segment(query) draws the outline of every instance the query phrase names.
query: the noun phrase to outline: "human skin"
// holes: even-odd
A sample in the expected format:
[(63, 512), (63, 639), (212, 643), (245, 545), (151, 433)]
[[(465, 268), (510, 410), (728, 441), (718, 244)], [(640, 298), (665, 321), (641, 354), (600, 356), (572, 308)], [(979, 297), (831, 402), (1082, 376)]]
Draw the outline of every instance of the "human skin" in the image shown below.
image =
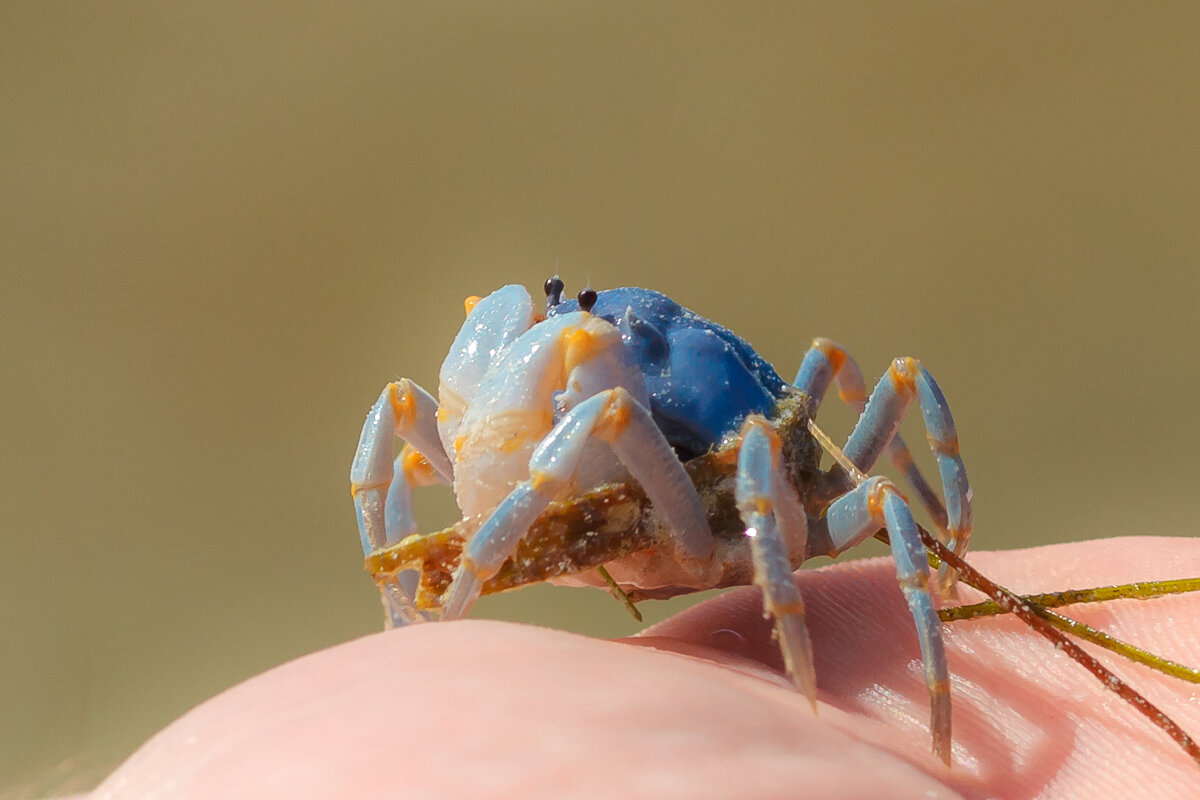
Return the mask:
[[(1010, 616), (944, 625), (952, 681), (954, 764), (948, 769), (929, 754), (928, 709), (915, 635), (888, 559), (872, 559), (798, 573), (814, 645), (818, 690), (817, 713), (784, 677), (756, 589), (735, 589), (626, 640), (606, 641), (529, 626), (483, 621), (422, 625), (365, 637), (290, 662), (244, 682), (200, 705), (151, 739), (94, 791), (93, 798), (323, 798), (356, 797), (485, 798), (966, 798), (1200, 797), (1200, 767), (1162, 732), (1034, 632)], [(975, 567), (1013, 590), (1029, 592), (1200, 575), (1200, 540), (1127, 537), (970, 556)], [(1181, 663), (1200, 665), (1200, 598), (1184, 595), (1073, 607), (1070, 615)], [(1200, 734), (1200, 693), (1196, 686), (1105, 655), (1102, 659), (1188, 731)]]

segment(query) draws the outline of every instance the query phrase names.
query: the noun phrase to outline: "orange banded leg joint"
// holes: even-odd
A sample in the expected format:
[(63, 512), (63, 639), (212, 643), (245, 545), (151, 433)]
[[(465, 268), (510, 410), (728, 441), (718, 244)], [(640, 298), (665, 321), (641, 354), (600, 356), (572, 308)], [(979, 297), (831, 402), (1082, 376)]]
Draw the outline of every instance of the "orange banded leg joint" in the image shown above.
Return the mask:
[(811, 641), (804, 617), (804, 603), (792, 573), (793, 554), (803, 555), (806, 549), (807, 519), (799, 499), (785, 472), (779, 438), (768, 422), (760, 417), (750, 417), (743, 426), (735, 492), (736, 502), (749, 539), (754, 571), (754, 582), (763, 592), (764, 610), (773, 620), (786, 669), (799, 691), (807, 697), (816, 711), (816, 678)]
[[(936, 461), (945, 502), (944, 508), (909, 458), (901, 457), (897, 463), (905, 472), (937, 523), (947, 534), (948, 544), (959, 554), (964, 552), (972, 525), (971, 490), (959, 451), (957, 432), (946, 399), (931, 375), (915, 358), (897, 358), (887, 373), (877, 384), (844, 448), (845, 455), (864, 472), (868, 472), (886, 448), (896, 461), (897, 430), (913, 399), (918, 402), (929, 442)], [(851, 483), (840, 473), (831, 477), (829, 491), (842, 491)], [(949, 576), (944, 566), (938, 580), (948, 586)]]
[(940, 622), (931, 596), (929, 566), (918, 528), (906, 500), (888, 479), (877, 476), (868, 479), (831, 504), (826, 513), (825, 520), (835, 555), (870, 537), (882, 526), (887, 529), (898, 581), (914, 621), (923, 660), (925, 681), (930, 698), (933, 748), (936, 755), (949, 765), (951, 734), (949, 680)]
[[(809, 397), (811, 412), (814, 416), (821, 401), (832, 383), (836, 382), (839, 398), (861, 416), (867, 405), (867, 394), (862, 373), (853, 357), (836, 342), (825, 338), (817, 338), (802, 361), (793, 385)], [(904, 475), (939, 530), (945, 531), (947, 524), (947, 513), (941, 499), (913, 461), (910, 450), (898, 432), (885, 447), (889, 459)], [(842, 481), (842, 489), (848, 489), (850, 484)], [(914, 369), (905, 364), (910, 375)]]
[[(437, 481), (451, 482), (453, 477), (452, 464), (442, 448), (437, 429), (437, 403), (429, 393), (411, 381), (403, 379), (386, 386), (368, 414), (364, 423), (350, 472), (351, 492), (355, 502), (361, 542), (366, 556), (376, 549), (394, 544), (417, 528), (411, 517), (411, 504), (406, 499), (413, 485), (425, 485)], [(394, 440), (398, 437), (406, 441), (406, 446), (398, 458), (393, 459)]]

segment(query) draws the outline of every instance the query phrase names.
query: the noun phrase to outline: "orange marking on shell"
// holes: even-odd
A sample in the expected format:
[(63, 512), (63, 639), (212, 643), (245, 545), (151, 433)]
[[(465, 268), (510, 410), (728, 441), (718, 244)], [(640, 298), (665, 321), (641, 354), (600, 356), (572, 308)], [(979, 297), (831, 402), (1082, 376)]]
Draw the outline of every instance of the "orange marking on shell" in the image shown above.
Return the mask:
[(460, 435), (456, 437), (454, 443), (454, 447), (456, 451), (461, 451), (464, 445), (466, 439), (465, 435)]
[(592, 332), (580, 327), (567, 330), (562, 336), (562, 342), (564, 346), (564, 371), (568, 374), (576, 367), (593, 357), (596, 351), (596, 338)]
[(916, 377), (919, 367), (917, 361), (910, 357), (902, 357), (894, 360), (889, 368), (888, 374), (898, 394), (905, 395), (912, 395), (915, 391)]
[(597, 437), (610, 442), (619, 437), (629, 425), (632, 419), (632, 408), (630, 399), (626, 396), (617, 395), (608, 403), (602, 416), (594, 432)]
[(417, 400), (413, 393), (405, 388), (402, 393), (400, 383), (394, 382), (389, 384), (389, 399), (393, 411), (396, 428), (408, 429), (415, 418)]
[(769, 497), (765, 496), (760, 496), (753, 498), (754, 507), (756, 512), (764, 516), (770, 515), (774, 513), (774, 507)]
[(361, 483), (357, 483), (351, 482), (350, 487), (352, 499), (356, 497), (363, 492), (374, 489), (385, 489), (389, 487), (389, 482)]
[(802, 600), (798, 600), (782, 603), (777, 603), (768, 601), (767, 606), (772, 616), (777, 617), (787, 615), (799, 616), (802, 617), (805, 613), (805, 606)]
[(881, 481), (872, 488), (868, 495), (868, 511), (872, 519), (882, 522), (884, 518), (883, 511), (883, 505), (887, 490), (892, 487), (888, 481)]
[(425, 456), (410, 445), (405, 445), (402, 454), (402, 468), (410, 485), (429, 485), (437, 481), (437, 476), (432, 466)]
[(948, 440), (940, 440), (935, 438), (931, 435), (927, 435), (927, 439), (931, 447), (936, 453), (955, 457), (959, 455), (959, 443), (957, 435)]
[(831, 340), (824, 338), (816, 338), (813, 343), (813, 347), (823, 353), (829, 361), (835, 374), (839, 372), (846, 360), (846, 354), (845, 350)]
[(540, 470), (535, 470), (530, 473), (530, 484), (532, 489), (536, 491), (540, 491), (559, 482), (547, 473)]
[[(774, 426), (764, 416), (757, 414), (752, 414), (745, 419), (740, 435), (744, 438), (751, 428), (759, 428), (767, 436), (770, 449), (773, 455), (779, 456), (782, 449), (782, 444), (779, 435)], [(740, 445), (735, 449), (740, 450)]]
[(480, 296), (473, 295), (465, 298), (464, 301), (465, 314), (469, 316), (471, 312), (481, 299)]

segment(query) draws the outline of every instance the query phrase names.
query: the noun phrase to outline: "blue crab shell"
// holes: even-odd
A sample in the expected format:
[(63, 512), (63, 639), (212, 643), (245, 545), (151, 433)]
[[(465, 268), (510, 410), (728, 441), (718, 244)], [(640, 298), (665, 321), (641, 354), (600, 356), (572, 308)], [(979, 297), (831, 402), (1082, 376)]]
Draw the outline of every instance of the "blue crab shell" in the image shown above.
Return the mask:
[[(737, 430), (749, 414), (773, 415), (777, 403), (790, 388), (775, 371), (748, 343), (727, 329), (683, 307), (661, 293), (642, 288), (630, 287), (599, 291), (592, 312), (619, 327), (626, 347), (645, 377), (653, 418), (682, 459), (692, 458), (719, 444), (723, 437)], [(547, 311), (550, 316), (579, 310), (577, 299), (563, 301)]]

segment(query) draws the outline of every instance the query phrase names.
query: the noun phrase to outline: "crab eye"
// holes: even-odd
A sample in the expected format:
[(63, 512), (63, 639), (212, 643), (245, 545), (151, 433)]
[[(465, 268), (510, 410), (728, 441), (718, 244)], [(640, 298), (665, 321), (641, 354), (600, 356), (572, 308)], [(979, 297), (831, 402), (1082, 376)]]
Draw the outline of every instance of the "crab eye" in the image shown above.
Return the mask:
[(580, 310), (590, 313), (598, 298), (597, 292), (590, 288), (586, 288), (580, 291), (577, 298)]
[(546, 280), (544, 286), (544, 290), (547, 298), (546, 303), (547, 310), (559, 304), (561, 300), (561, 295), (564, 290), (564, 284), (557, 274)]

